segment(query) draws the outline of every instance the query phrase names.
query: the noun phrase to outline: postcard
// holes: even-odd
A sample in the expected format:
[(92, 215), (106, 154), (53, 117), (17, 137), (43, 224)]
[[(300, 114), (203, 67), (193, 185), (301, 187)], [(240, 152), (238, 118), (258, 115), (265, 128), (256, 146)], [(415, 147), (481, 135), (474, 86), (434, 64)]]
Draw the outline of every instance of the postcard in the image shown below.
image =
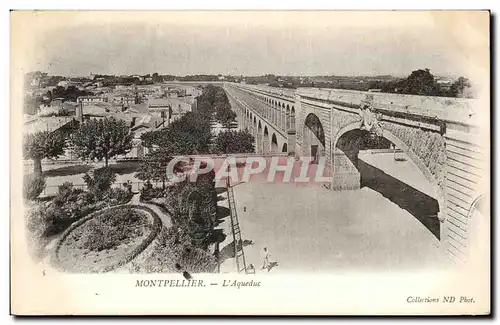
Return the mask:
[(11, 312), (15, 315), (488, 315), (490, 311), (490, 11), (16, 11), (11, 15), (11, 216)]

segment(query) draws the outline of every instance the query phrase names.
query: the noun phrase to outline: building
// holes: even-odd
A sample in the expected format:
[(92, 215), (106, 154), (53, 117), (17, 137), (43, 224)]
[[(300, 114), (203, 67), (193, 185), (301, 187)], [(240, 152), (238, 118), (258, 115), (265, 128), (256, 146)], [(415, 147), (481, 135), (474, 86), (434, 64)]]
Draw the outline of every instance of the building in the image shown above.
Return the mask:
[(41, 78), (37, 77), (36, 77), (32, 79), (30, 85), (33, 87), (39, 87), (41, 84)]
[(136, 98), (133, 96), (126, 95), (124, 96), (116, 96), (112, 97), (112, 100), (113, 104), (117, 105), (121, 105), (124, 107), (129, 107), (134, 104), (136, 103)]
[(104, 96), (79, 96), (77, 99), (77, 103), (81, 103), (84, 105), (88, 105), (96, 103), (103, 103), (108, 102), (108, 98)]
[(148, 109), (151, 114), (158, 116), (164, 119), (168, 119), (169, 122), (176, 119), (185, 114), (192, 111), (192, 104), (185, 101), (179, 98), (156, 98), (148, 100)]
[(61, 80), (63, 81), (59, 81), (57, 84), (57, 86), (64, 87), (66, 88), (67, 87), (71, 85), (73, 85), (73, 83), (67, 80)]
[(84, 119), (96, 118), (100, 119), (101, 118), (108, 117), (110, 114), (106, 108), (98, 106), (91, 104), (84, 106), (82, 110), (83, 118)]
[(453, 80), (445, 78), (440, 78), (442, 79), (438, 79), (436, 82), (439, 86), (440, 90), (446, 91), (450, 90), (451, 87), (453, 83)]

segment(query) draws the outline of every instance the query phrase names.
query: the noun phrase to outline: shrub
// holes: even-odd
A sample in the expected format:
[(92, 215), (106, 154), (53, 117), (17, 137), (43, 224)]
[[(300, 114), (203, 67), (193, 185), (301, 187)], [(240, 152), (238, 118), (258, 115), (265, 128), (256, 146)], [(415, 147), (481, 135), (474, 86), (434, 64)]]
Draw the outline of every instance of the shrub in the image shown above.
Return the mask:
[(213, 235), (213, 229), (209, 226), (203, 225), (190, 219), (187, 223), (187, 227), (188, 233), (191, 239), (191, 242), (194, 247), (199, 248), (206, 250), (211, 242)]
[(116, 174), (108, 167), (101, 168), (95, 169), (85, 174), (83, 177), (84, 180), (87, 185), (88, 190), (97, 197), (102, 197), (105, 192), (110, 189), (111, 185), (115, 182), (116, 178)]
[(97, 201), (94, 195), (80, 189), (72, 189), (70, 190), (65, 187), (53, 200), (51, 205), (49, 207), (49, 212), (53, 214), (54, 221), (57, 226), (58, 231), (67, 227), (71, 223), (95, 211), (103, 208), (109, 205), (109, 202)]
[(86, 249), (92, 251), (101, 251), (107, 249), (111, 249), (123, 243), (127, 243), (132, 239), (143, 234), (144, 226), (148, 225), (147, 220), (142, 213), (129, 207), (114, 210), (109, 213), (105, 213), (93, 219), (86, 222), (82, 227), (83, 232), (78, 243), (79, 249)]
[(125, 182), (122, 184), (123, 186), (126, 190), (128, 192), (131, 194), (132, 194), (132, 184), (130, 180), (126, 181), (128, 182)]
[(47, 208), (45, 204), (41, 204), (36, 207), (29, 210), (26, 216), (26, 223), (27, 229), (29, 236), (33, 239), (39, 239), (44, 237), (48, 235), (51, 231), (54, 224), (54, 215), (50, 209), (51, 208)]
[(133, 195), (134, 194), (130, 191), (119, 188), (113, 188), (115, 189), (110, 189), (107, 193), (107, 197), (112, 205), (120, 204), (124, 204), (130, 201)]
[(146, 201), (148, 201), (156, 198), (160, 198), (164, 197), (165, 192), (162, 188), (154, 187), (153, 186), (150, 182), (146, 182), (144, 186), (141, 190), (140, 195), (141, 200)]
[(207, 251), (194, 247), (188, 233), (184, 228), (175, 226), (170, 228), (164, 228), (161, 232), (157, 239), (157, 243), (154, 247), (151, 253), (144, 261), (139, 264), (133, 264), (133, 271), (154, 273), (173, 272), (186, 271), (190, 273), (210, 273), (214, 272), (217, 264), (214, 256)]
[(25, 199), (32, 200), (36, 199), (41, 194), (45, 187), (46, 183), (46, 181), (44, 177), (38, 174), (31, 173), (33, 174), (29, 174), (24, 177), (23, 186), (23, 191)]
[(45, 204), (41, 204), (28, 210), (25, 216), (27, 235), (27, 243), (29, 251), (34, 261), (42, 261), (47, 252), (45, 248), (48, 243), (48, 239), (46, 237), (52, 232), (53, 226), (53, 222), (52, 215), (48, 213)]
[(69, 193), (73, 190), (73, 183), (71, 182), (64, 182), (62, 185), (58, 186), (58, 194), (61, 195), (65, 195)]

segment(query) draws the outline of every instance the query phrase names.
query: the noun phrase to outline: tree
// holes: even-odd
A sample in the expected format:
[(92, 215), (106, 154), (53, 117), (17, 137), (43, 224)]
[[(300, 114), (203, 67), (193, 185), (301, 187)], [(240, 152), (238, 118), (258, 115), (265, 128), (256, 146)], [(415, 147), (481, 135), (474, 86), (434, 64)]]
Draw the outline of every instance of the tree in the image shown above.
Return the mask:
[(459, 77), (458, 80), (453, 83), (450, 88), (450, 96), (453, 97), (459, 97), (466, 98), (470, 97), (470, 94), (467, 94), (467, 88), (468, 90), (471, 86), (469, 79), (468, 79), (464, 77)]
[(112, 117), (99, 120), (95, 119), (85, 122), (71, 135), (71, 141), (73, 149), (77, 156), (83, 159), (95, 160), (100, 161), (104, 160), (107, 167), (109, 159), (122, 154), (126, 154), (132, 147), (132, 141), (133, 135), (130, 133), (129, 128), (125, 121), (118, 120)]
[(63, 133), (58, 131), (51, 132), (49, 131), (43, 131), (34, 134), (30, 134), (25, 137), (23, 143), (23, 155), (25, 159), (30, 159), (34, 161), (34, 173), (40, 175), (42, 174), (42, 169), (41, 160), (45, 158), (56, 158), (64, 153), (66, 139)]
[(237, 116), (235, 112), (229, 109), (226, 109), (222, 110), (218, 110), (216, 114), (216, 118), (219, 123), (220, 123), (227, 129), (231, 128), (235, 122)]
[(238, 131), (229, 130), (224, 132), (220, 132), (217, 136), (215, 140), (215, 149), (216, 153), (246, 153), (255, 152), (254, 141), (255, 140), (253, 136), (250, 132), (246, 130), (242, 130)]
[(150, 152), (144, 159), (141, 163), (139, 167), (138, 171), (134, 176), (141, 180), (146, 181), (163, 182), (163, 188), (165, 187), (165, 183), (168, 179), (167, 170), (168, 163), (172, 160), (173, 156), (169, 148), (163, 147)]
[(402, 93), (417, 95), (424, 95), (431, 96), (437, 94), (437, 89), (435, 83), (434, 76), (431, 74), (429, 69), (419, 69), (412, 72), (408, 78), (402, 81), (398, 86), (398, 87)]
[(141, 138), (145, 147), (151, 148), (155, 146), (162, 147), (168, 146), (171, 153), (178, 155), (187, 155), (208, 153), (212, 137), (209, 120), (204, 115), (196, 113), (190, 112), (171, 123), (169, 127), (156, 131), (144, 133)]
[(24, 114), (34, 115), (38, 112), (39, 108), (44, 102), (43, 103), (43, 98), (40, 96), (28, 96), (25, 98), (24, 105)]
[(158, 83), (163, 82), (163, 78), (162, 77), (158, 75), (159, 74), (155, 72), (154, 74), (153, 72), (152, 79), (154, 83)]
[(108, 167), (104, 167), (102, 168), (98, 168), (90, 171), (86, 173), (83, 177), (84, 181), (87, 185), (88, 190), (96, 197), (100, 198), (110, 189), (112, 185), (116, 180), (116, 174)]

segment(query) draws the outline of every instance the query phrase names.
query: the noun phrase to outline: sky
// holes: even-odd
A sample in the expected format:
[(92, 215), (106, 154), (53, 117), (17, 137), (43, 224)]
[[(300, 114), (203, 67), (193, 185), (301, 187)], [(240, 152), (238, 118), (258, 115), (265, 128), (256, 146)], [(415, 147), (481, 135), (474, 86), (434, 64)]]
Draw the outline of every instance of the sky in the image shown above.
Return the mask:
[(429, 68), (434, 75), (454, 76), (468, 75), (472, 63), (483, 59), (489, 37), (481, 15), (452, 14), (417, 12), (328, 12), (271, 11), (203, 12), (58, 12), (20, 13), (11, 17), (12, 39), (24, 42), (26, 59), (24, 70), (41, 70), (51, 75), (86, 76), (92, 73), (125, 75), (154, 73), (175, 75), (204, 74), (261, 75), (265, 74), (290, 75), (380, 75), (408, 76), (414, 69)]

